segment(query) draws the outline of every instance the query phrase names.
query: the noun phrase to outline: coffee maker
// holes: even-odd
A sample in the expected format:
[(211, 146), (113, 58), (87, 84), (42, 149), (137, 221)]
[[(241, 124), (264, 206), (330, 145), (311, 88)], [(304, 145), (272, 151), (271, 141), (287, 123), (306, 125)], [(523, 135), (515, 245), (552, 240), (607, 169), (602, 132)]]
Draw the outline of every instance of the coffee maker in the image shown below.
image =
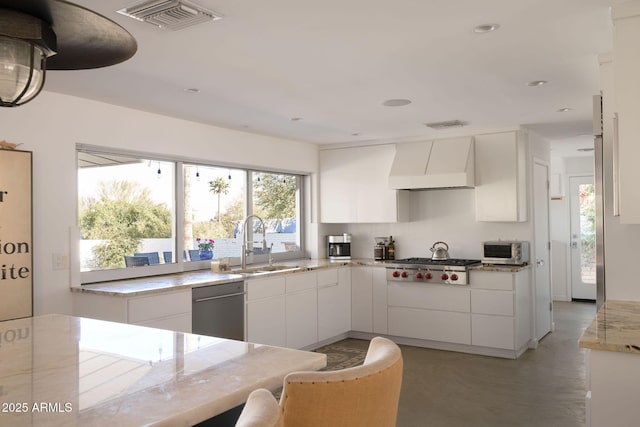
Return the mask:
[(342, 235), (331, 235), (327, 236), (327, 255), (329, 260), (347, 260), (351, 259), (351, 234), (347, 233), (343, 233)]

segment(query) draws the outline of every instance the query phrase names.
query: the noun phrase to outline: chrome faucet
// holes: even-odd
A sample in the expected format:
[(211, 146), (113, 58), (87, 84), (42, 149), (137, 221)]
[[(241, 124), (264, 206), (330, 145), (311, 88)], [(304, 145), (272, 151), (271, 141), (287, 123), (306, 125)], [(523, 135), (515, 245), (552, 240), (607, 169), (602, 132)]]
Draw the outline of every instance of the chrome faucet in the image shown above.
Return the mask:
[(248, 248), (248, 242), (247, 223), (252, 217), (256, 218), (260, 221), (262, 228), (262, 234), (263, 238), (262, 243), (262, 248), (265, 252), (267, 248), (266, 239), (266, 234), (264, 222), (259, 216), (255, 215), (250, 215), (246, 217), (243, 223), (243, 241), (241, 253), (241, 268), (244, 269), (246, 268), (246, 260), (248, 255), (254, 251)]

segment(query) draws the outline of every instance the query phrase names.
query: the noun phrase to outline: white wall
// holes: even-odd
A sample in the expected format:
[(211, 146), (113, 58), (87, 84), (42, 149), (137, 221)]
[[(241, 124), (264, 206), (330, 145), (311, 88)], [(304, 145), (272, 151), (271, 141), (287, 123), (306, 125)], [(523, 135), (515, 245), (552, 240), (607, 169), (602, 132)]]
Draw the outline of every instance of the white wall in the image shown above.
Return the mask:
[(318, 151), (316, 145), (225, 129), (59, 94), (43, 92), (34, 101), (14, 109), (3, 109), (0, 118), (1, 139), (20, 144), (19, 149), (33, 151), (34, 311), (36, 315), (56, 312), (72, 314), (69, 286), (69, 270), (52, 270), (52, 254), (70, 254), (69, 229), (76, 224), (76, 163), (75, 144), (80, 143), (191, 158), (234, 165), (273, 169), (290, 172), (318, 174)]
[(481, 258), (481, 242), (486, 240), (505, 239), (531, 240), (530, 226), (528, 222), (518, 223), (506, 223), (476, 222), (475, 217), (475, 193), (473, 189), (448, 189), (444, 190), (435, 190), (413, 191), (410, 195), (411, 210), (410, 215), (410, 222), (393, 224), (357, 224), (338, 226), (333, 226), (337, 234), (346, 231), (352, 233), (352, 250), (354, 258), (373, 258), (374, 237), (392, 235), (396, 243), (396, 258), (417, 257), (431, 257), (430, 247), (437, 241), (444, 241), (448, 244), (451, 257), (477, 259)]

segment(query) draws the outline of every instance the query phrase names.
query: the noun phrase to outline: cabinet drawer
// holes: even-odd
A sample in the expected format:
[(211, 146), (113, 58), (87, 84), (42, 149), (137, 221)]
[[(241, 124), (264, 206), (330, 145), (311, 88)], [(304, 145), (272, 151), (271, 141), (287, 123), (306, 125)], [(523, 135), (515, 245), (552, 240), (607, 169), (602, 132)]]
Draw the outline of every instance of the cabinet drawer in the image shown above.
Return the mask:
[(286, 293), (296, 292), (308, 289), (315, 288), (317, 285), (317, 272), (306, 272), (304, 273), (299, 273), (286, 275)]
[(471, 344), (471, 329), (470, 314), (466, 313), (461, 313), (394, 307), (388, 308), (388, 330), (390, 335), (462, 344)]
[(167, 317), (179, 314), (187, 313), (191, 313), (191, 291), (175, 292), (145, 297), (139, 297), (128, 299), (128, 323), (137, 323), (149, 320)]
[(279, 295), (283, 295), (285, 292), (285, 277), (275, 277), (266, 279), (250, 280), (246, 281), (247, 291), (247, 301), (249, 301)]
[(331, 285), (338, 283), (338, 274), (339, 268), (328, 268), (330, 269), (317, 270), (317, 283), (318, 287)]
[(476, 290), (471, 290), (471, 309), (472, 313), (497, 315), (512, 316), (515, 314), (514, 309), (514, 293), (509, 291)]
[(506, 290), (514, 290), (514, 273), (506, 272), (476, 271), (472, 270), (470, 272), (470, 287), (473, 289)]
[(392, 306), (440, 310), (447, 311), (470, 312), (470, 290), (466, 288), (455, 287), (443, 285), (431, 285), (404, 283), (394, 283), (388, 285), (388, 305)]
[(472, 314), (472, 345), (513, 350), (515, 347), (515, 321), (512, 317), (495, 316), (476, 314)]

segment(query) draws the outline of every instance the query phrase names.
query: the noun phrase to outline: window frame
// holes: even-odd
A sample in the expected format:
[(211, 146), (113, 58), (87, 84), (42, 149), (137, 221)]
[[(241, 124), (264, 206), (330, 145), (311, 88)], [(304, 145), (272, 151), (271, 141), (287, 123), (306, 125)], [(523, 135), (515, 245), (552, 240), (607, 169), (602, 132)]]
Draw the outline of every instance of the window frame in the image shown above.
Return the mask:
[[(217, 163), (183, 157), (173, 156), (83, 144), (76, 144), (76, 179), (78, 179), (78, 153), (83, 152), (112, 155), (118, 155), (155, 161), (174, 162), (174, 204), (175, 212), (173, 213), (174, 253), (181, 253), (178, 247), (184, 239), (184, 233), (182, 225), (184, 221), (184, 165), (208, 167), (231, 168), (244, 171), (247, 184), (245, 194), (245, 209), (244, 218), (252, 214), (253, 206), (253, 190), (252, 179), (254, 173), (266, 173), (292, 175), (296, 180), (296, 194), (298, 250), (289, 252), (277, 252), (271, 255), (273, 260), (283, 261), (303, 258), (306, 251), (304, 220), (305, 216), (304, 199), (305, 179), (309, 176), (299, 172), (279, 170), (258, 169), (254, 167), (221, 162)], [(79, 244), (81, 237), (79, 222), (79, 187), (76, 181), (76, 191), (75, 228), (72, 239), (72, 256), (76, 261), (80, 285), (102, 282), (172, 274), (200, 270), (208, 270), (211, 264), (210, 260), (189, 261), (185, 262), (181, 256), (177, 256), (175, 262), (168, 264), (162, 264), (132, 268), (122, 268), (86, 271), (80, 271), (80, 255)], [(248, 259), (247, 265), (264, 263), (268, 262), (268, 254), (255, 255), (251, 254)], [(240, 266), (240, 256), (229, 258), (231, 266)], [(249, 236), (249, 242), (253, 240), (253, 229)]]

